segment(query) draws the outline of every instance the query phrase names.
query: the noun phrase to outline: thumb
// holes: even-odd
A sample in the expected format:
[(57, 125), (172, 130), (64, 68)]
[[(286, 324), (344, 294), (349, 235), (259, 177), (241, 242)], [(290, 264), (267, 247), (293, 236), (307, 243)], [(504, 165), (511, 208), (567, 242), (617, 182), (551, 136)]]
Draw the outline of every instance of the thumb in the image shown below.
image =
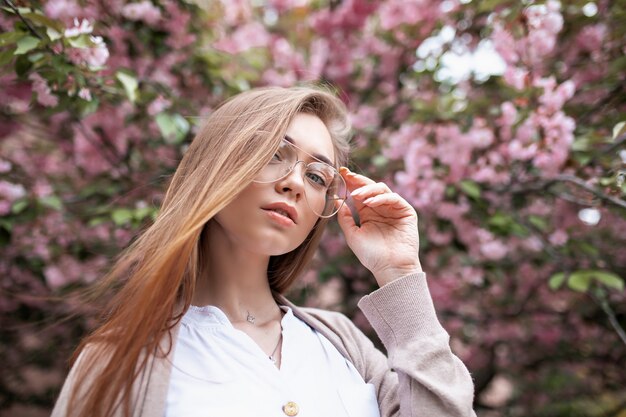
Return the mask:
[(356, 225), (350, 208), (345, 202), (340, 209), (337, 214), (337, 220), (341, 229), (346, 237), (350, 236), (350, 235), (359, 228)]

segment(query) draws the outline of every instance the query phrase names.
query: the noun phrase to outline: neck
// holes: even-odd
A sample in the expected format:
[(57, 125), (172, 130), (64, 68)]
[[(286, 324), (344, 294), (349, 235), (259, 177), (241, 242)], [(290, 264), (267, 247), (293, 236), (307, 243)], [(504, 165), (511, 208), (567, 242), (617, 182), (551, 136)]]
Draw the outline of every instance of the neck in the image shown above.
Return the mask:
[[(232, 323), (246, 322), (249, 314), (254, 317), (256, 326), (280, 318), (280, 310), (272, 294), (267, 277), (267, 270), (269, 262), (269, 256), (264, 256), (244, 249), (227, 239), (217, 230), (210, 230), (203, 253), (203, 258), (207, 260), (205, 270), (201, 271), (196, 286), (192, 300), (194, 306), (213, 305), (219, 308), (225, 313)], [(218, 225), (211, 225), (211, 229), (219, 229)]]

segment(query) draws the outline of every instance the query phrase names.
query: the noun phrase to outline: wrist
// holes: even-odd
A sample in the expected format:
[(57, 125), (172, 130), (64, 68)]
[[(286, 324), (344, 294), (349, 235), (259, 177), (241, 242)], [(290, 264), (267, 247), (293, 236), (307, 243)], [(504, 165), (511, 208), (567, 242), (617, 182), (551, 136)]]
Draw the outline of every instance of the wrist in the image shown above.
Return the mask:
[(419, 263), (411, 266), (401, 267), (391, 267), (384, 270), (378, 271), (373, 274), (376, 280), (380, 287), (382, 287), (387, 284), (398, 279), (408, 275), (423, 272), (421, 265)]

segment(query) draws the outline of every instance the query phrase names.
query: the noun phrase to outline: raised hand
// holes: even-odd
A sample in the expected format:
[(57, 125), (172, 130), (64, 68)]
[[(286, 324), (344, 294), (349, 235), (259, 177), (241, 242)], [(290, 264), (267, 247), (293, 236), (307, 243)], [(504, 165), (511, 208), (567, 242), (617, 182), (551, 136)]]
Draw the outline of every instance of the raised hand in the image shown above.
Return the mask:
[(372, 272), (381, 287), (389, 282), (408, 274), (422, 271), (418, 254), (419, 249), (418, 220), (415, 209), (397, 193), (392, 192), (385, 183), (376, 182), (365, 176), (351, 172), (343, 166), (340, 170), (354, 201), (360, 220), (360, 226), (356, 225), (350, 208), (345, 203), (338, 213), (338, 222), (344, 234), (348, 245), (362, 264)]

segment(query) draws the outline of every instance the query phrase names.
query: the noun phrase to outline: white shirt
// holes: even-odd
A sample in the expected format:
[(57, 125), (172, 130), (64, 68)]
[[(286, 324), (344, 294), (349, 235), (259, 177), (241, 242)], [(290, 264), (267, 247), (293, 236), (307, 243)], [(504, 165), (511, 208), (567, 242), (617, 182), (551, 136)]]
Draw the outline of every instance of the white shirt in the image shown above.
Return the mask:
[(167, 395), (166, 417), (256, 416), (263, 417), (283, 417), (287, 414), (282, 407), (291, 402), (298, 406), (297, 417), (380, 417), (374, 386), (365, 382), (351, 363), (323, 336), (295, 316), (288, 306), (281, 307), (286, 313), (282, 319), (283, 335), (280, 370), (276, 367), (261, 348), (244, 332), (233, 327), (226, 315), (216, 306), (199, 307), (191, 306), (182, 319), (174, 356), (172, 372)]

